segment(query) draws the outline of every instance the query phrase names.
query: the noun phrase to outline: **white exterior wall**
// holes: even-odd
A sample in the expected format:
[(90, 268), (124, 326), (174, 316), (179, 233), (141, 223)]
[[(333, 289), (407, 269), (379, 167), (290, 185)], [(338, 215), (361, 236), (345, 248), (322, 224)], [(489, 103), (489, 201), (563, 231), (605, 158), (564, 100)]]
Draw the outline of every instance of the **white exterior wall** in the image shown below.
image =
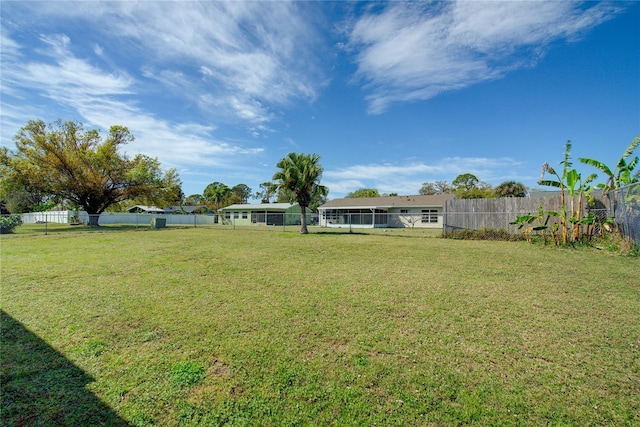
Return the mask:
[[(389, 227), (410, 228), (443, 228), (443, 207), (408, 207), (406, 208), (395, 208), (389, 209)], [(437, 210), (437, 222), (422, 223), (422, 210)], [(407, 213), (401, 213), (402, 209), (408, 211)]]

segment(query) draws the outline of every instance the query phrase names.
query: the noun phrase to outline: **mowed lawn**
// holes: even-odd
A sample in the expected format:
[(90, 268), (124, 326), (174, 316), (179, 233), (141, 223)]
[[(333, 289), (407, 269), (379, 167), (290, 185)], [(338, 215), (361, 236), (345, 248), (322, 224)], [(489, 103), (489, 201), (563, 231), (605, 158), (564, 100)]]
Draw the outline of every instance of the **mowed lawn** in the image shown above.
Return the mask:
[(640, 425), (640, 260), (596, 248), (562, 249), (526, 243), (446, 240), (417, 233), (339, 234), (317, 232), (304, 236), (289, 232), (205, 228), (8, 235), (1, 238), (2, 377), (2, 425), (258, 425), (262, 426), (385, 425)]

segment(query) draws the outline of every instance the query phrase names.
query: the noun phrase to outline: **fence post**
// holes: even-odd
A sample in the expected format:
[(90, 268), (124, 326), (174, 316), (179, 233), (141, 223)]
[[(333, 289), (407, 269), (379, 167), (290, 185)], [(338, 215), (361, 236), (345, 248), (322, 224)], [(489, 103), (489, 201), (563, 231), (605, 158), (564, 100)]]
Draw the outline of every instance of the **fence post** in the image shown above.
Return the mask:
[(45, 235), (49, 234), (48, 233), (48, 214), (45, 213)]

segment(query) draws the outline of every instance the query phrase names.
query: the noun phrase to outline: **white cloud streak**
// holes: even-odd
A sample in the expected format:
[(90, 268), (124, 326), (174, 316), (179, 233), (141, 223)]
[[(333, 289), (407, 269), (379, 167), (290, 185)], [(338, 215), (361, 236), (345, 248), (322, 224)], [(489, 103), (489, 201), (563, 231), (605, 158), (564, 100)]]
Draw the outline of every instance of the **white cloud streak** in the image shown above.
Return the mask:
[(356, 78), (365, 83), (369, 112), (373, 114), (383, 113), (393, 103), (427, 100), (441, 93), (455, 90), (504, 76), (509, 71), (534, 64), (545, 52), (553, 41), (564, 39), (571, 41), (616, 13), (616, 6), (608, 3), (590, 3), (563, 1), (457, 1), (453, 2), (391, 2), (380, 12), (371, 12), (359, 18), (351, 28), (347, 49), (354, 53), (358, 68)]

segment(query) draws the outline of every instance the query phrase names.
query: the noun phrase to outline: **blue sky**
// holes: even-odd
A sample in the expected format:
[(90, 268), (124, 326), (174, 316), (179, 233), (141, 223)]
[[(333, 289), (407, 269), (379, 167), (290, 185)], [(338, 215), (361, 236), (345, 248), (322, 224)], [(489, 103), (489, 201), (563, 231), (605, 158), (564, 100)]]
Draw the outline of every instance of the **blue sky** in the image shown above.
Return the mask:
[[(319, 153), (324, 171), (322, 183), (330, 188), (329, 198), (336, 198), (363, 187), (378, 189), (381, 193), (417, 194), (423, 182), (440, 180), (451, 181), (460, 173), (472, 173), (492, 186), (513, 179), (535, 188), (544, 161), (556, 167), (563, 157), (565, 141), (573, 140), (572, 158), (591, 157), (613, 165), (640, 129), (640, 2), (503, 1), (419, 2), (121, 2), (1, 1), (1, 144), (13, 148), (13, 135), (30, 119), (82, 121), (86, 127), (107, 130), (112, 124), (126, 125), (137, 140), (125, 147), (129, 156), (139, 152), (159, 158), (163, 168), (177, 168), (186, 195), (201, 193), (209, 182), (219, 181), (231, 186), (244, 182), (257, 192), (259, 184), (272, 178), (277, 161), (290, 152)], [(586, 174), (596, 171), (581, 165)]]

